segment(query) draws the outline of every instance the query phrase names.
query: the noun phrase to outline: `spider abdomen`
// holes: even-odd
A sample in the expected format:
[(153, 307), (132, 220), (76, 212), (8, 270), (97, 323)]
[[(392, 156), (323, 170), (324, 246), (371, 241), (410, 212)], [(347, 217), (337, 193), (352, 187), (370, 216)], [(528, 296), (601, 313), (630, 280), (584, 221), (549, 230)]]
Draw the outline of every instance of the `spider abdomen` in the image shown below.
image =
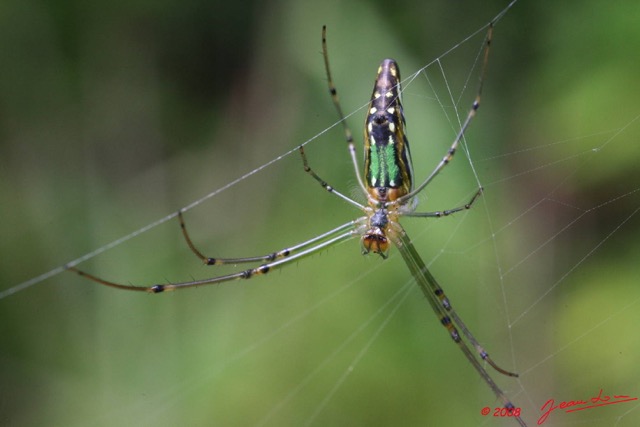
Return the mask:
[(379, 67), (376, 78), (367, 116), (365, 120), (364, 140), (365, 160), (365, 184), (372, 199), (382, 203), (394, 200), (410, 192), (412, 187), (412, 176), (410, 152), (405, 127), (406, 127), (400, 93), (400, 73), (397, 63), (391, 59), (384, 59)]

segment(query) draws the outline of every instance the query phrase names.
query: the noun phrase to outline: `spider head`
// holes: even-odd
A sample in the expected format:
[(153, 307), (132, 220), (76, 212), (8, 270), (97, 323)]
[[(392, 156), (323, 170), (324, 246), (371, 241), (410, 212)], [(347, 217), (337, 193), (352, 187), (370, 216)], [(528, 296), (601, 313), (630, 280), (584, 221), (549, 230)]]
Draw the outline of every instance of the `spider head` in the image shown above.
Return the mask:
[(385, 208), (379, 208), (372, 213), (369, 219), (369, 228), (362, 236), (362, 242), (363, 254), (367, 254), (371, 252), (375, 253), (386, 259), (389, 248), (389, 241), (387, 237), (386, 232), (389, 222), (389, 211)]

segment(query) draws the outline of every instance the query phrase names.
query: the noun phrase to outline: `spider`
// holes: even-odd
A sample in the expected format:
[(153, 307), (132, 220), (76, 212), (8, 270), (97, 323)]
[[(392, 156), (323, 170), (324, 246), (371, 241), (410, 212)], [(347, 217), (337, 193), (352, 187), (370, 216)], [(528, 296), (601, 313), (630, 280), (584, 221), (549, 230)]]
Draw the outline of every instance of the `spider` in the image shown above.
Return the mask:
[(471, 208), (483, 191), (480, 187), (467, 204), (442, 211), (416, 212), (417, 197), (453, 158), (457, 148), (479, 107), (493, 33), (493, 21), (487, 30), (479, 87), (472, 105), (447, 153), (423, 182), (414, 187), (413, 170), (402, 105), (400, 70), (394, 59), (384, 59), (379, 66), (364, 126), (364, 177), (360, 174), (355, 145), (340, 104), (330, 70), (325, 25), (322, 29), (322, 50), (330, 95), (344, 129), (344, 134), (359, 186), (366, 196), (367, 204), (362, 204), (338, 191), (318, 175), (310, 166), (302, 144), (299, 148), (304, 170), (327, 191), (361, 210), (364, 215), (294, 246), (264, 255), (244, 258), (215, 258), (205, 256), (194, 244), (187, 230), (181, 210), (177, 214), (183, 236), (190, 250), (207, 265), (217, 265), (251, 263), (260, 265), (233, 273), (206, 279), (148, 286), (125, 285), (103, 279), (83, 271), (70, 264), (65, 268), (99, 284), (124, 290), (158, 293), (260, 276), (302, 258), (318, 252), (341, 241), (360, 236), (363, 254), (374, 253), (386, 259), (392, 243), (396, 247), (441, 323), (475, 369), (502, 403), (506, 411), (522, 426), (527, 426), (520, 416), (520, 412), (493, 380), (478, 359), (483, 360), (500, 373), (512, 377), (519, 376), (498, 366), (478, 342), (454, 309), (450, 301), (419, 255), (399, 221), (401, 216), (440, 218)]

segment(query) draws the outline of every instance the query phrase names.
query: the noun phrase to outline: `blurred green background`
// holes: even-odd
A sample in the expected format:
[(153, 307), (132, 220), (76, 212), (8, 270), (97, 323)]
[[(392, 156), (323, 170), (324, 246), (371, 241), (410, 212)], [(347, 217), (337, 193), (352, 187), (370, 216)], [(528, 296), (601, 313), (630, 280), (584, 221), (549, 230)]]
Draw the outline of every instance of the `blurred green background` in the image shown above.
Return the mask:
[[(218, 2), (214, 1), (45, 2), (4, 0), (0, 10), (0, 292), (57, 267), (167, 215), (290, 150), (335, 123), (320, 52), (320, 28), (326, 23), (334, 77), (345, 111), (352, 112), (366, 103), (380, 59), (394, 56), (406, 78), (476, 31), (508, 4), (504, 1), (321, 1)], [(157, 296), (123, 292), (98, 286), (66, 272), (0, 300), (0, 424), (9, 426), (412, 425), (514, 425), (512, 420), (480, 416), (481, 408), (500, 405), (440, 327), (396, 253), (383, 263), (378, 257), (362, 257), (354, 240), (256, 280)], [(640, 4), (633, 1), (554, 4), (522, 0), (497, 24), (482, 107), (466, 137), (485, 193), (474, 210), (440, 221), (405, 220), (406, 228), (466, 323), (499, 364), (522, 374), (518, 380), (494, 376), (533, 426), (545, 401), (588, 399), (599, 392), (640, 396), (638, 250), (640, 168), (638, 86), (640, 39)], [(186, 213), (193, 240), (210, 256), (256, 255), (291, 245), (354, 218), (359, 212), (323, 191), (304, 172), (295, 152)], [(141, 285), (186, 280), (227, 272), (203, 267), (185, 246), (174, 219), (81, 265), (84, 269), (112, 280)], [(445, 107), (441, 108), (423, 74), (405, 89), (404, 100), (416, 176), (425, 178), (450, 145), (454, 132), (445, 114), (455, 117), (442, 77), (436, 65), (426, 73)], [(306, 146), (313, 168), (336, 187), (351, 195), (356, 183), (339, 126)], [(441, 61), (460, 114), (466, 114), (476, 89), (477, 67), (473, 67), (485, 33), (481, 31)], [(423, 210), (444, 209), (465, 202), (477, 186), (463, 151), (421, 198)], [(626, 403), (569, 414), (555, 412), (545, 425), (636, 426), (640, 418), (637, 403)], [(361, 135), (362, 109), (348, 120), (356, 136)], [(393, 297), (406, 288), (409, 292), (400, 304)]]

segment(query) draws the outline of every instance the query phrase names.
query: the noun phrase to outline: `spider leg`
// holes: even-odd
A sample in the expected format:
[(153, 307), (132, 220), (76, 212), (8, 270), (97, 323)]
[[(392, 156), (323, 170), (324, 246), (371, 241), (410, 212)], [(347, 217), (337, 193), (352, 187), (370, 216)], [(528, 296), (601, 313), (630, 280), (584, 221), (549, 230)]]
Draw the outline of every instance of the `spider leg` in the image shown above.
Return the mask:
[(177, 216), (180, 222), (181, 231), (188, 246), (197, 257), (202, 260), (205, 265), (223, 265), (247, 263), (268, 262), (288, 257), (325, 239), (342, 231), (353, 227), (358, 220), (349, 222), (310, 239), (293, 246), (282, 249), (268, 254), (250, 257), (229, 258), (209, 257), (203, 254), (194, 244), (188, 232), (182, 211), (179, 211)]
[(427, 212), (412, 212), (404, 214), (402, 216), (415, 217), (433, 217), (438, 218), (450, 215), (461, 211), (470, 209), (473, 205), (477, 199), (482, 193), (483, 189), (481, 187), (474, 195), (470, 201), (464, 205), (454, 208), (446, 210), (441, 211)]
[(364, 211), (368, 209), (361, 204), (338, 191), (332, 186), (325, 181), (312, 170), (308, 163), (308, 161), (302, 146), (300, 146), (299, 149), (302, 159), (305, 172), (309, 174), (326, 190), (330, 193), (335, 195)]
[(487, 35), (482, 68), (479, 86), (476, 96), (464, 122), (463, 123), (452, 144), (445, 155), (436, 167), (426, 179), (412, 191), (394, 201), (389, 203), (389, 205), (395, 204), (400, 205), (407, 203), (412, 198), (422, 191), (449, 163), (453, 159), (460, 141), (462, 140), (467, 129), (475, 116), (480, 105), (482, 90), (486, 73), (493, 31), (493, 24), (490, 23)]
[(324, 25), (322, 29), (322, 51), (330, 94), (334, 105), (336, 109), (341, 123), (342, 123), (349, 153), (352, 161), (357, 179), (360, 186), (364, 193), (367, 194), (367, 191), (360, 173), (360, 168), (356, 153), (355, 145), (353, 141), (353, 135), (348, 125), (340, 104), (337, 92), (331, 73), (329, 62), (328, 51), (326, 37), (326, 25)]
[[(415, 279), (436, 315), (451, 337), (477, 372), (501, 401), (504, 407), (509, 410), (515, 410), (515, 406), (480, 363), (469, 346), (464, 340), (463, 336), (471, 343), (480, 358), (485, 361), (497, 371), (507, 376), (518, 377), (518, 374), (506, 370), (500, 367), (492, 360), (487, 352), (478, 342), (462, 320), (457, 314), (443, 290), (421, 259), (411, 241), (402, 227), (398, 223), (393, 234), (393, 240)], [(516, 412), (513, 417), (521, 426), (526, 427), (525, 423)], [(463, 332), (461, 337), (459, 330)]]
[[(126, 285), (106, 280), (83, 271), (72, 265), (66, 265), (66, 269), (95, 282), (103, 285), (123, 290), (140, 291), (151, 293), (158, 293), (205, 285), (216, 284), (243, 279), (248, 279), (265, 274), (297, 260), (311, 255), (341, 241), (360, 235), (359, 229), (365, 217), (348, 222), (327, 232), (287, 249), (260, 257), (225, 259), (217, 259), (212, 265), (252, 262), (266, 260), (270, 261), (258, 266), (233, 273), (204, 279), (167, 284), (159, 284), (148, 286)], [(273, 254), (281, 254), (278, 260), (274, 258)], [(186, 233), (186, 238), (190, 239)], [(209, 259), (204, 256), (204, 260)], [(183, 222), (181, 217), (181, 226)]]

